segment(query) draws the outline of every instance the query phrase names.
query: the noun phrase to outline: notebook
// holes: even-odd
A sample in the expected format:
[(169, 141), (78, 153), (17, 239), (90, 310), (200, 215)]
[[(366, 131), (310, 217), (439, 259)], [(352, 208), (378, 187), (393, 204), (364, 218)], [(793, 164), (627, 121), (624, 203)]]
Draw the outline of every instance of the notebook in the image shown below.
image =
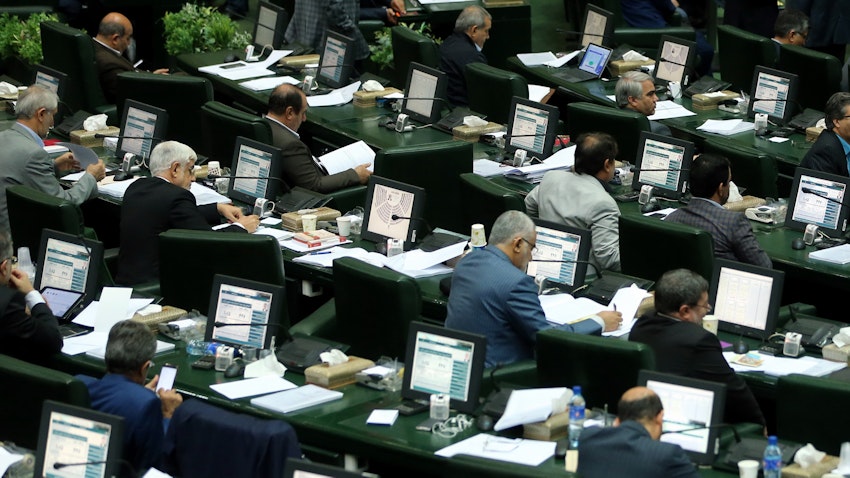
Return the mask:
[(336, 391), (325, 389), (315, 385), (309, 384), (297, 388), (284, 391), (251, 399), (251, 404), (258, 407), (283, 414), (340, 399), (343, 397), (343, 393)]

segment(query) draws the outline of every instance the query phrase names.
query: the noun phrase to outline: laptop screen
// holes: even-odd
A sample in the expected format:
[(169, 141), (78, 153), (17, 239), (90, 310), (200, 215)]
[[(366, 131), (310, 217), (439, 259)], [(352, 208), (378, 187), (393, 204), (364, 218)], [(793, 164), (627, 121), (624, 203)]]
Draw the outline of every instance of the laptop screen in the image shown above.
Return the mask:
[(601, 75), (606, 66), (612, 50), (592, 43), (587, 46), (586, 51), (579, 66), (580, 70), (593, 74), (597, 77)]

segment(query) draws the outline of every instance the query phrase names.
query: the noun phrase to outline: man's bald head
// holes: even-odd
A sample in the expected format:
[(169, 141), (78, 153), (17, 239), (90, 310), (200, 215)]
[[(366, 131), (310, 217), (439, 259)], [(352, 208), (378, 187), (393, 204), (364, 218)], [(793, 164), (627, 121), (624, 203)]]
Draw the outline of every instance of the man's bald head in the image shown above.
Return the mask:
[(652, 437), (657, 440), (660, 436), (663, 416), (663, 406), (661, 400), (655, 392), (645, 387), (633, 387), (625, 392), (622, 396), (618, 404), (618, 414), (617, 418), (618, 424), (629, 420), (641, 423), (649, 432)]
[(126, 50), (133, 35), (133, 26), (129, 19), (121, 13), (110, 12), (101, 20), (96, 38), (103, 43), (122, 53)]

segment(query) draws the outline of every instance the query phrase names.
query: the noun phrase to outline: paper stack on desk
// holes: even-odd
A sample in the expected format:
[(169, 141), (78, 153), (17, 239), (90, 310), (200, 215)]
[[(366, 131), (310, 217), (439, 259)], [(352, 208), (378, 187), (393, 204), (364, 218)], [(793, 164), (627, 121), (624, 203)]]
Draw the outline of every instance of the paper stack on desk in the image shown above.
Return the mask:
[(754, 124), (740, 119), (732, 119), (728, 120), (708, 120), (702, 125), (696, 128), (700, 130), (725, 136), (728, 136), (752, 130), (754, 129)]
[(573, 167), (575, 160), (575, 145), (559, 150), (544, 161), (538, 164), (519, 167), (509, 167), (504, 169), (503, 173), (507, 178), (535, 184), (539, 183), (545, 173), (551, 170), (562, 169), (569, 169)]

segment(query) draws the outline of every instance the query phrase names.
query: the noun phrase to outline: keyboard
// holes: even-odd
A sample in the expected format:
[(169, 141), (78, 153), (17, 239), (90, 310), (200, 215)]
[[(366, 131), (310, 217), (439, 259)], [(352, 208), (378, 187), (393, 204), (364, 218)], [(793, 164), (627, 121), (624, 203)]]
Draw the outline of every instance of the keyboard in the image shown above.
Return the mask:
[(297, 211), (303, 209), (313, 209), (324, 206), (332, 200), (332, 197), (319, 194), (299, 187), (295, 187), (289, 192), (279, 197), (275, 204), (274, 212), (280, 214)]
[(689, 98), (697, 94), (701, 94), (725, 90), (731, 86), (731, 83), (718, 80), (710, 76), (704, 76), (689, 86), (684, 92), (684, 96)]

